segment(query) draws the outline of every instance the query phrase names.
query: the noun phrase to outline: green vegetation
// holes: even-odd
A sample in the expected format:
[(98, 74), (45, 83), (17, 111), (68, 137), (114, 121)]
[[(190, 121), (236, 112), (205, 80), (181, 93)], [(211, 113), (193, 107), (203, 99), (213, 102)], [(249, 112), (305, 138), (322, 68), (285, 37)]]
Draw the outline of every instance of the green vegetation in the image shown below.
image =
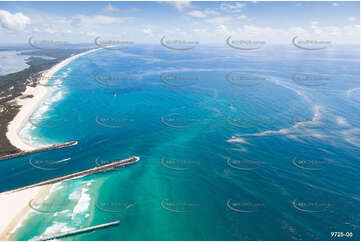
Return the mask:
[[(26, 90), (26, 86), (36, 86), (40, 76), (40, 72), (48, 69), (65, 59), (71, 56), (89, 50), (87, 49), (60, 49), (58, 50), (37, 50), (30, 52), (26, 52), (26, 55), (35, 56), (38, 57), (30, 57), (27, 62), (29, 67), (21, 71), (3, 76), (0, 76), (0, 156), (18, 152), (20, 151), (16, 147), (12, 146), (6, 137), (8, 123), (12, 120), (19, 111), (19, 107), (14, 100), (21, 95)], [(55, 59), (44, 59), (37, 56), (51, 57)], [(31, 96), (24, 96), (20, 98), (31, 98)]]

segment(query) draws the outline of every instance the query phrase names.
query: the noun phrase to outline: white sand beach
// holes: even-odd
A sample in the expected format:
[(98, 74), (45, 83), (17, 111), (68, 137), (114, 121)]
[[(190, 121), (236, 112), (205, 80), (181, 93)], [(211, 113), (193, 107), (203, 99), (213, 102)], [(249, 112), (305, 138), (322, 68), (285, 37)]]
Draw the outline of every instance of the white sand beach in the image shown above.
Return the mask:
[[(14, 232), (15, 228), (22, 222), (29, 212), (30, 207), (27, 204), (33, 199), (37, 200), (41, 197), (46, 195), (52, 185), (45, 185), (47, 186), (36, 187), (17, 192), (0, 194), (0, 240), (9, 240), (12, 232)], [(13, 120), (8, 124), (8, 130), (6, 135), (12, 145), (24, 151), (29, 151), (38, 148), (34, 145), (27, 143), (20, 134), (20, 132), (32, 114), (37, 108), (50, 94), (50, 88), (43, 85), (38, 85), (35, 87), (27, 87), (25, 92), (23, 93), (23, 97), (27, 95), (34, 95), (30, 98), (18, 98), (16, 100), (17, 104), (21, 106), (20, 110)], [(72, 56), (64, 60), (42, 73), (41, 84), (45, 84), (52, 75), (78, 57), (91, 53), (100, 49), (94, 49)]]
[[(23, 96), (28, 95), (33, 95), (33, 98), (27, 98), (23, 99), (19, 98), (15, 101), (22, 106), (19, 112), (12, 121), (8, 124), (8, 131), (6, 135), (11, 144), (16, 147), (22, 150), (27, 151), (37, 148), (30, 144), (26, 142), (23, 138), (19, 133), (32, 114), (43, 101), (47, 98), (50, 93), (50, 89), (47, 87), (42, 85), (38, 85), (34, 88), (28, 86), (26, 90), (23, 94)], [(93, 49), (86, 52), (81, 53), (70, 57), (57, 64), (48, 70), (43, 72), (43, 78), (41, 78), (41, 84), (45, 84), (56, 72), (68, 64), (72, 61), (81, 56), (94, 52), (99, 49)]]

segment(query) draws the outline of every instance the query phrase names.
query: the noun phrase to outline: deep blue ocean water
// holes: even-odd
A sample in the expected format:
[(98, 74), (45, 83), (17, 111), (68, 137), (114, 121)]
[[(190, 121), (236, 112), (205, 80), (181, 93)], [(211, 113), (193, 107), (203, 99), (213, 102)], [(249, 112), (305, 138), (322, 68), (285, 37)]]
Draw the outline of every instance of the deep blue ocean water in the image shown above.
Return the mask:
[(113, 221), (120, 220), (119, 226), (66, 238), (63, 240), (330, 240), (332, 232), (353, 233), (342, 240), (359, 240), (360, 166), (359, 128), (360, 96), (359, 46), (337, 46), (323, 51), (306, 51), (290, 46), (273, 46), (254, 52), (242, 52), (226, 47), (205, 46), (186, 51), (174, 51), (158, 46), (138, 46), (120, 51), (100, 50), (79, 58), (62, 69), (50, 80), (52, 95), (32, 116), (22, 133), (30, 142), (49, 144), (78, 140), (77, 146), (33, 155), (1, 162), (0, 177), (3, 191), (135, 155), (140, 157), (140, 163), (122, 169), (66, 182), (53, 186), (51, 195), (34, 209), (13, 236), (19, 241)]

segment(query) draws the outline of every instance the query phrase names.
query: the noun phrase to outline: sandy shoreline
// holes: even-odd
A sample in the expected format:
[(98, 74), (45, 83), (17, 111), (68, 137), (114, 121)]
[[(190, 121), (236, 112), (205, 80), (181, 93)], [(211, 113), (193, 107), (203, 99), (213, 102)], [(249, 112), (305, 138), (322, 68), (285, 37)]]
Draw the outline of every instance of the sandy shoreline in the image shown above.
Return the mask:
[[(16, 147), (24, 151), (32, 150), (39, 147), (37, 147), (31, 144), (27, 143), (19, 133), (32, 114), (43, 101), (47, 98), (50, 93), (50, 88), (43, 85), (38, 85), (35, 87), (27, 87), (23, 95), (33, 95), (33, 98), (27, 98), (23, 99), (19, 98), (16, 99), (17, 103), (22, 106), (20, 110), (13, 120), (9, 123), (8, 128), (6, 135), (11, 144)], [(41, 78), (40, 84), (44, 84), (59, 70), (77, 58), (95, 51), (99, 49), (93, 49), (86, 52), (81, 53), (70, 57), (62, 61), (51, 68), (47, 70), (42, 73), (43, 78)]]
[[(27, 203), (33, 199), (40, 199), (40, 196), (44, 196), (50, 189), (51, 185), (48, 185), (40, 187), (36, 187), (18, 192), (2, 194), (0, 196), (0, 240), (9, 240), (12, 232), (21, 223), (28, 213), (30, 208)], [(24, 151), (29, 151), (40, 147), (28, 143), (21, 137), (20, 132), (32, 114), (37, 108), (51, 93), (50, 88), (43, 85), (38, 85), (35, 87), (30, 87), (28, 86), (22, 96), (27, 95), (33, 95), (33, 97), (24, 99), (18, 98), (16, 100), (17, 104), (21, 106), (20, 110), (13, 120), (9, 123), (6, 135), (12, 145)], [(42, 73), (41, 84), (46, 84), (49, 78), (62, 68), (77, 58), (93, 52), (99, 49), (93, 49), (88, 51), (72, 56), (64, 60)]]

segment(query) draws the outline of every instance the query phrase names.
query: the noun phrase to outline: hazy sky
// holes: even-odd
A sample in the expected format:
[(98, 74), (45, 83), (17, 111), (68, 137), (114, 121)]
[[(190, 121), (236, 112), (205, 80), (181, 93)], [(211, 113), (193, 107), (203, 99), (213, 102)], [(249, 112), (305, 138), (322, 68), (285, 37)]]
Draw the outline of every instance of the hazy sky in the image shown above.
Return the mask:
[(156, 43), (163, 35), (173, 39), (184, 40), (196, 40), (202, 43), (221, 43), (228, 37), (250, 40), (264, 40), (270, 43), (287, 43), (295, 36), (303, 36), (308, 38), (330, 40), (334, 43), (359, 43), (360, 25), (359, 13), (360, 9), (359, 2), (163, 2), (32, 2), (0, 2), (0, 43), (26, 43), (30, 37), (40, 40), (66, 41), (72, 43), (87, 42), (92, 43), (98, 35), (103, 39), (133, 41), (137, 43)]

